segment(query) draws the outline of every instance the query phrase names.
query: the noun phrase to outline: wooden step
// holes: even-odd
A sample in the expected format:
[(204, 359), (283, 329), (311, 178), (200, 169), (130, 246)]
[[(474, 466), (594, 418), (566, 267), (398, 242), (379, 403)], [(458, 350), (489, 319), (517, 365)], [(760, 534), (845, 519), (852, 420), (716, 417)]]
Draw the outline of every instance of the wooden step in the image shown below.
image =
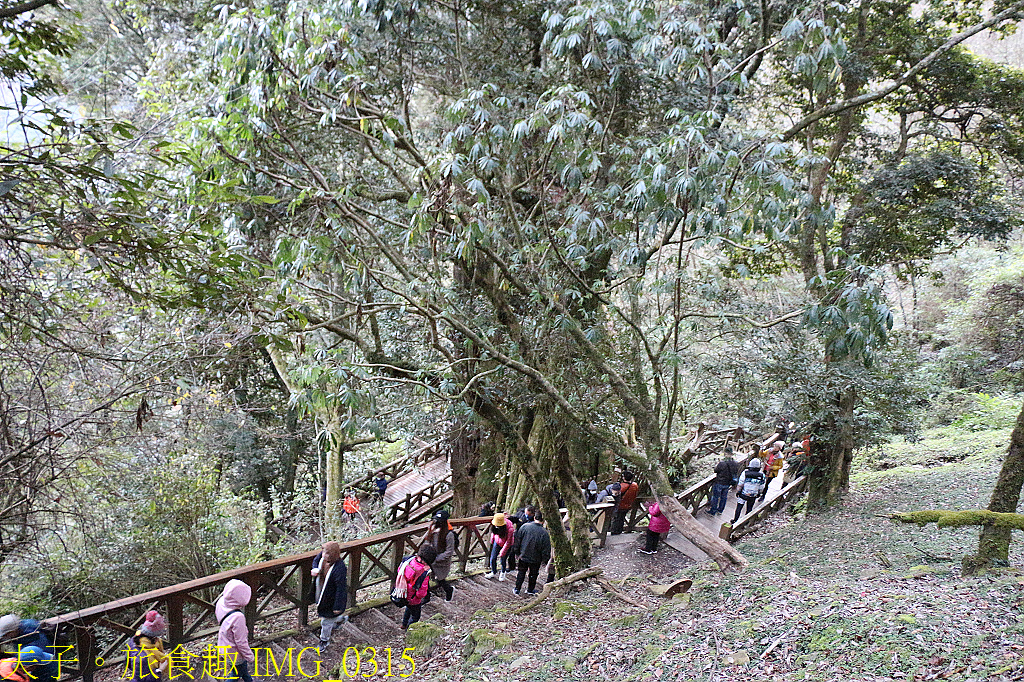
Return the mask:
[(362, 629), (362, 621), (369, 621), (380, 630), (384, 633), (399, 634), (402, 632), (399, 624), (392, 619), (383, 614), (380, 609), (372, 609), (364, 613), (358, 624)]

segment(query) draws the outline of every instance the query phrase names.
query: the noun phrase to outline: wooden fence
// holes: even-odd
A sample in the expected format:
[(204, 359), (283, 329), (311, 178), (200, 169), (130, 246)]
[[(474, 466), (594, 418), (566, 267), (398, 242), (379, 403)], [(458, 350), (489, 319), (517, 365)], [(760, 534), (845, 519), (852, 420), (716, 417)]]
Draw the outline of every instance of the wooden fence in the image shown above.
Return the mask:
[(445, 505), (451, 500), (453, 493), (450, 489), (451, 483), (451, 474), (450, 472), (443, 478), (435, 481), (425, 488), (415, 493), (408, 493), (404, 500), (400, 500), (387, 509), (387, 519), (390, 525), (403, 525), (417, 521), (429, 515), (437, 509)]
[[(312, 585), (310, 572), (317, 550), (238, 568), (184, 583), (50, 618), (46, 624), (70, 629), (72, 650), (61, 655), (62, 679), (81, 679), (92, 682), (96, 670), (125, 665), (126, 642), (139, 627), (147, 610), (158, 609), (167, 615), (169, 643), (174, 646), (212, 637), (218, 629), (214, 613), (215, 603), (225, 583), (232, 579), (242, 580), (253, 588), (253, 597), (244, 612), (252, 634), (256, 625), (294, 611), (298, 627), (304, 628), (309, 626), (308, 597)], [(402, 558), (414, 552), (426, 529), (426, 523), (340, 544), (348, 571), (349, 611), (358, 611), (362, 592), (374, 588), (384, 597), (395, 578)], [(487, 556), (489, 548), (486, 529), (490, 516), (450, 520), (461, 535), (456, 557), (464, 573), (470, 560)]]
[(778, 495), (764, 504), (738, 519), (735, 524), (727, 522), (722, 524), (719, 537), (727, 541), (731, 541), (748, 532), (755, 526), (773, 513), (782, 509), (797, 496), (806, 490), (808, 482), (807, 475), (801, 475), (783, 488)]
[(436, 450), (439, 442), (429, 443), (417, 442), (415, 451), (403, 457), (388, 464), (373, 470), (361, 477), (345, 483), (343, 489), (351, 489), (373, 494), (378, 490), (373, 482), (378, 474), (384, 474), (385, 478), (389, 481), (402, 476), (412, 471), (417, 467), (422, 467), (428, 462), (443, 455)]

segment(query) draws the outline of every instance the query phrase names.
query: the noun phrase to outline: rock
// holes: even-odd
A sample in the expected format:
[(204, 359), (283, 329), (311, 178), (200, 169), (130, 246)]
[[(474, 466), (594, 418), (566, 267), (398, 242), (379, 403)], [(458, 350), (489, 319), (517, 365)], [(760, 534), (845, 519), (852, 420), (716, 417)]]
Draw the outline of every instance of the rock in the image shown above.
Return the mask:
[(745, 649), (732, 654), (726, 655), (723, 659), (723, 665), (745, 665), (750, 662), (750, 658)]
[(513, 672), (517, 670), (528, 663), (532, 661), (532, 657), (525, 655), (514, 660), (509, 666), (509, 671)]
[(652, 593), (659, 596), (670, 598), (678, 594), (687, 592), (690, 588), (692, 584), (692, 580), (683, 578), (668, 584), (653, 585), (649, 584), (647, 586)]

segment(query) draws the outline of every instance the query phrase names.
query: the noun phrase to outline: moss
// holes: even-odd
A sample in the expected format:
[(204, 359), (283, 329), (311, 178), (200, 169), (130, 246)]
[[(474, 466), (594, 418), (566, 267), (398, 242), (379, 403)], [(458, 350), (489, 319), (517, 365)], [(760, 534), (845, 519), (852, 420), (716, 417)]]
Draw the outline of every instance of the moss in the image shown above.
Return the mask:
[(964, 510), (960, 511), (940, 510), (924, 510), (920, 511), (892, 514), (891, 519), (904, 523), (915, 523), (921, 526), (931, 523), (936, 523), (939, 528), (989, 525), (1001, 528), (1024, 530), (1024, 514), (990, 512), (986, 510)]
[(613, 621), (613, 624), (617, 626), (623, 626), (630, 627), (636, 624), (640, 617), (640, 614), (632, 614), (617, 619)]
[(555, 621), (560, 621), (566, 616), (576, 611), (584, 611), (591, 610), (593, 607), (570, 601), (564, 601), (560, 600), (555, 603), (552, 618)]
[(917, 619), (913, 615), (909, 614), (897, 614), (897, 620), (912, 625), (917, 625), (918, 623)]
[(410, 647), (414, 647), (419, 655), (424, 657), (428, 656), (435, 643), (445, 632), (443, 628), (435, 622), (429, 621), (421, 621), (411, 624), (406, 633), (406, 645)]
[(469, 633), (466, 638), (463, 653), (467, 659), (467, 663), (471, 666), (478, 664), (486, 654), (496, 650), (504, 649), (512, 644), (512, 639), (507, 635), (496, 633), (484, 628), (476, 628)]

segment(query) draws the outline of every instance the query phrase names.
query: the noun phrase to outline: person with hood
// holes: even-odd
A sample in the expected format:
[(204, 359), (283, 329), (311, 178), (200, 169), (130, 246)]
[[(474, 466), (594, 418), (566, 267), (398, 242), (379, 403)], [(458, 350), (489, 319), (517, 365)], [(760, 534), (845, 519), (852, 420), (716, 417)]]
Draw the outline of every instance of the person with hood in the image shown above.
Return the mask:
[(166, 652), (162, 638), (167, 633), (167, 626), (164, 618), (155, 609), (146, 613), (143, 623), (130, 640), (129, 646), (131, 658), (132, 680), (136, 682), (155, 682), (161, 679), (168, 669), (170, 661), (169, 656)]
[(408, 559), (400, 566), (393, 594), (399, 597), (405, 597), (407, 601), (403, 617), (402, 630), (407, 629), (411, 624), (419, 621), (421, 616), (422, 604), (429, 600), (429, 575), (430, 567), (436, 558), (437, 552), (431, 544), (423, 544), (414, 556)]
[(253, 682), (249, 667), (255, 660), (255, 656), (249, 645), (248, 638), (248, 629), (244, 609), (252, 597), (252, 588), (242, 580), (232, 579), (225, 586), (222, 594), (215, 604), (215, 615), (220, 626), (217, 639), (218, 650), (226, 654), (229, 679), (240, 679), (244, 682)]
[(757, 458), (752, 458), (740, 477), (739, 484), (740, 488), (737, 494), (737, 504), (733, 524), (742, 516), (744, 502), (746, 502), (746, 513), (750, 514), (759, 496), (765, 485), (765, 476), (761, 469), (761, 461)]
[(311, 574), (314, 578), (310, 598), (317, 607), (317, 613), (321, 618), (320, 647), (322, 652), (328, 647), (332, 631), (347, 618), (343, 615), (347, 605), (347, 567), (341, 559), (341, 545), (335, 541), (327, 541), (322, 546), (322, 550), (314, 559)]
[(449, 520), (449, 512), (443, 508), (434, 513), (425, 535), (419, 544), (433, 546), (436, 552), (436, 556), (431, 565), (431, 571), (435, 580), (444, 593), (446, 601), (452, 601), (455, 590), (454, 586), (447, 580), (450, 573), (452, 561), (458, 542), (458, 537)]
[[(515, 537), (515, 528), (513, 522), (506, 518), (505, 514), (499, 512), (494, 515), (490, 526), (491, 534), (491, 544), (488, 567), (490, 571), (482, 577), (489, 579), (497, 575), (499, 581), (504, 581), (507, 568), (507, 557), (512, 548)], [(500, 572), (498, 565), (500, 559)]]
[(37, 646), (27, 646), (20, 649), (17, 656), (0, 660), (0, 679), (11, 682), (34, 682), (40, 678), (40, 670), (56, 663), (52, 655)]
[(657, 500), (648, 505), (647, 510), (649, 517), (649, 524), (646, 534), (646, 540), (645, 549), (639, 551), (645, 554), (651, 555), (657, 552), (657, 547), (663, 533), (668, 533), (671, 529), (671, 523), (661, 510)]
[(516, 585), (512, 593), (519, 595), (525, 580), (529, 575), (528, 594), (536, 594), (536, 585), (540, 567), (544, 563), (548, 561), (551, 555), (551, 546), (549, 533), (543, 525), (543, 517), (540, 511), (536, 511), (533, 521), (523, 524), (515, 539), (515, 546), (514, 551), (517, 557), (518, 569)]
[[(54, 652), (54, 641), (47, 633), (42, 630), (40, 622), (34, 618), (19, 619), (15, 614), (9, 614), (0, 619), (0, 639), (8, 640), (4, 646), (14, 655), (28, 647), (35, 647), (44, 652)], [(57, 678), (59, 665), (52, 655), (48, 661), (37, 663), (33, 671), (32, 679), (36, 682), (54, 682)]]

